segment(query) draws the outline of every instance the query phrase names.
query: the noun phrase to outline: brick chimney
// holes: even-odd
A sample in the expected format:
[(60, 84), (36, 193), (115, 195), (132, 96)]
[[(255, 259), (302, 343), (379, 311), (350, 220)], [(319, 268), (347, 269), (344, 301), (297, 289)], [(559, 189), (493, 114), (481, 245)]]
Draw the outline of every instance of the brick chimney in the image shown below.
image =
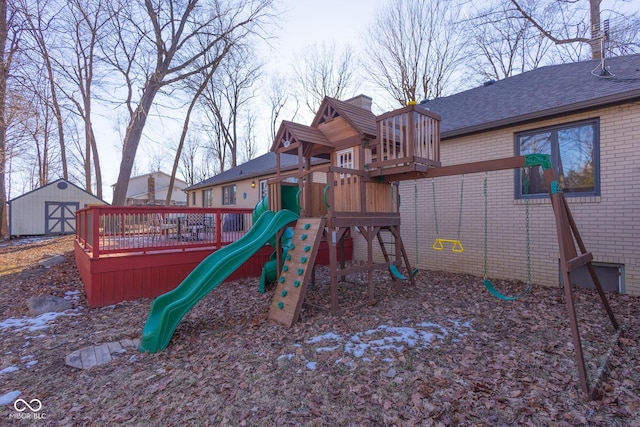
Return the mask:
[(372, 111), (372, 98), (366, 95), (362, 94), (360, 94), (355, 97), (345, 101), (346, 102), (352, 105), (365, 109), (369, 111)]

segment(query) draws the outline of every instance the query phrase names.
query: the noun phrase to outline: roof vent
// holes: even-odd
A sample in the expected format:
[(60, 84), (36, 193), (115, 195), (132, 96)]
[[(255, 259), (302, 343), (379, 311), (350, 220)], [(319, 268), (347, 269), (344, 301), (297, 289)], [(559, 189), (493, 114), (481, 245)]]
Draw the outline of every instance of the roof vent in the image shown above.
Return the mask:
[(489, 86), (495, 83), (496, 81), (494, 79), (490, 79), (490, 80), (485, 81), (483, 84), (484, 87)]

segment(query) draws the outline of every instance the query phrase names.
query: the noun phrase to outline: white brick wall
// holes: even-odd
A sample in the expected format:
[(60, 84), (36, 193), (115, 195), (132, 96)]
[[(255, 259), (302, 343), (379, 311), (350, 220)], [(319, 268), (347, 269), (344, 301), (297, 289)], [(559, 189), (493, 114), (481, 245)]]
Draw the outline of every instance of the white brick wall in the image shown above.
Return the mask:
[[(624, 292), (640, 296), (640, 169), (640, 102), (500, 130), (443, 142), (441, 149), (442, 165), (447, 165), (514, 156), (514, 133), (522, 131), (596, 117), (600, 117), (600, 176), (601, 196), (595, 197), (566, 198), (587, 249), (593, 253), (595, 262), (624, 264)], [(443, 251), (436, 251), (431, 247), (436, 237), (430, 179), (402, 182), (400, 186), (403, 241), (412, 263), (416, 263), (416, 235), (418, 246), (418, 268), (483, 275), (484, 218), (483, 187), (484, 173), (465, 175), (461, 239), (465, 253), (452, 253), (448, 243)], [(527, 270), (525, 220), (525, 202), (514, 199), (514, 171), (488, 172), (488, 276), (526, 280)], [(532, 283), (550, 286), (559, 286), (558, 247), (555, 221), (549, 199), (530, 201), (530, 226)], [(441, 239), (456, 239), (461, 177), (435, 178), (438, 225)], [(355, 258), (366, 260), (366, 244), (354, 233), (355, 241)], [(418, 203), (417, 232), (415, 226), (414, 203)], [(415, 185), (419, 194), (414, 197)]]

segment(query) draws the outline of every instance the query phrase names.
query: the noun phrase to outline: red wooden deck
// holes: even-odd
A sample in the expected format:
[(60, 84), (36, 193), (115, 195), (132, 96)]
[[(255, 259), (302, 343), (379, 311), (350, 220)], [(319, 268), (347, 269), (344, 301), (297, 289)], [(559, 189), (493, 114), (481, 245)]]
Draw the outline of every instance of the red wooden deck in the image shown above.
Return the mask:
[[(251, 226), (251, 210), (227, 209), (136, 207), (120, 207), (98, 206), (83, 209), (77, 212), (77, 228), (74, 246), (76, 264), (85, 288), (87, 300), (90, 307), (99, 307), (139, 298), (154, 298), (178, 286), (194, 267), (215, 250), (240, 238)], [(274, 248), (266, 246), (259, 250), (226, 280), (233, 280), (250, 277), (259, 277), (263, 266), (269, 259)], [(326, 265), (329, 260), (327, 243), (322, 241), (316, 263)], [(351, 240), (347, 239), (345, 243), (345, 258), (352, 259), (353, 248)], [(201, 224), (195, 225), (196, 221), (186, 222), (192, 215), (196, 215)]]

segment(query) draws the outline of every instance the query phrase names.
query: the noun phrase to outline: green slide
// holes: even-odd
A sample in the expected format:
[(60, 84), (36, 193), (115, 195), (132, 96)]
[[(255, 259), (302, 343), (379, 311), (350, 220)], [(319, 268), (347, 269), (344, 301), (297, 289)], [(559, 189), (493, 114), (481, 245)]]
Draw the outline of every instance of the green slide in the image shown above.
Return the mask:
[(145, 324), (138, 350), (153, 353), (163, 350), (168, 344), (177, 326), (186, 313), (200, 300), (221, 283), (255, 253), (274, 237), (278, 230), (298, 219), (298, 215), (288, 210), (284, 210), (277, 212), (267, 210), (263, 212), (247, 233), (240, 239), (214, 252), (202, 261), (183, 281), (178, 287), (156, 298), (152, 303), (149, 315)]

